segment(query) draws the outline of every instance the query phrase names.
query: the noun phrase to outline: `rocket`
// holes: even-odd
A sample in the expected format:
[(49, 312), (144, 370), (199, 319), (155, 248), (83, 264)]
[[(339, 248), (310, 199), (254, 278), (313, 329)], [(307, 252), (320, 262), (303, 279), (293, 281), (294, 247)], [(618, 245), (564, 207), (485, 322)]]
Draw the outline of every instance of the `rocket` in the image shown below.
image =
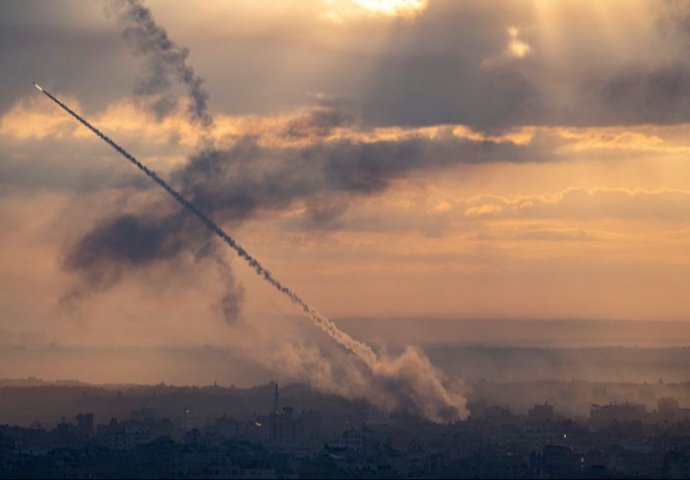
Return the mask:
[(233, 238), (227, 233), (212, 218), (170, 185), (166, 181), (110, 138), (50, 93), (34, 82), (36, 88), (84, 126), (109, 145), (167, 192), (178, 203), (196, 217), (213, 233), (245, 260), (255, 272), (281, 293), (287, 297), (310, 317), (315, 324), (341, 345), (353, 353), (373, 369), (379, 362), (376, 354), (369, 345), (353, 338), (345, 332), (341, 331), (331, 320), (321, 314), (296, 293), (279, 280)]

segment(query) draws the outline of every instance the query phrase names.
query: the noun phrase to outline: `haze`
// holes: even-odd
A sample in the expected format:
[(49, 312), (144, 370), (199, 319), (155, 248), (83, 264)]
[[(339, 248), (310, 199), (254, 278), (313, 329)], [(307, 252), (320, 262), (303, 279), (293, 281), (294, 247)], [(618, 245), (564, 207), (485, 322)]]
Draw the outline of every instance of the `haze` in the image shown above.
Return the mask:
[[(0, 56), (4, 76), (0, 93), (0, 345), (6, 358), (0, 377), (38, 376), (108, 382), (155, 381), (246, 383), (278, 375), (344, 393), (334, 380), (349, 360), (238, 260), (217, 245), (133, 169), (35, 91), (32, 80), (59, 96), (197, 201), (288, 286), (357, 337), (373, 342), (380, 351), (407, 344), (569, 347), (620, 345), (665, 347), (688, 345), (690, 254), (690, 60), (690, 11), (686, 3), (646, 1), (507, 1), (502, 3), (441, 1), (312, 1), (297, 2), (206, 2), (191, 9), (187, 2), (151, 1), (146, 6), (177, 47), (176, 57), (162, 61), (156, 46), (143, 41), (117, 2), (3, 2), (0, 6)], [(211, 364), (232, 364), (235, 357), (252, 360), (254, 367), (212, 370)], [(214, 352), (181, 375), (184, 363), (208, 346)], [(124, 364), (117, 352), (148, 351), (140, 363)], [(54, 353), (59, 352), (90, 351), (78, 362)], [(170, 62), (181, 62), (193, 70), (185, 80)], [(462, 379), (462, 368), (450, 361), (452, 373)]]

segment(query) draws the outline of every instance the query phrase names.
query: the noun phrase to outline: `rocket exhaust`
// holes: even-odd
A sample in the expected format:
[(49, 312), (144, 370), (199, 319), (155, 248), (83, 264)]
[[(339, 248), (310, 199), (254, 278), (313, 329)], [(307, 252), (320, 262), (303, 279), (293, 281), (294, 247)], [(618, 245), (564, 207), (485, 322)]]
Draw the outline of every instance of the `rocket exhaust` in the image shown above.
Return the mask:
[(287, 297), (305, 313), (311, 318), (315, 325), (321, 329), (342, 346), (349, 350), (365, 363), (370, 370), (374, 370), (380, 361), (375, 352), (366, 344), (353, 338), (338, 328), (335, 324), (312, 307), (301, 297), (281, 282), (255, 258), (251, 255), (228, 234), (208, 215), (187, 199), (153, 171), (74, 111), (46, 90), (34, 82), (36, 88), (83, 125), (104, 141), (161, 187), (183, 207), (197, 218), (213, 233), (231, 248), (259, 275), (273, 287)]

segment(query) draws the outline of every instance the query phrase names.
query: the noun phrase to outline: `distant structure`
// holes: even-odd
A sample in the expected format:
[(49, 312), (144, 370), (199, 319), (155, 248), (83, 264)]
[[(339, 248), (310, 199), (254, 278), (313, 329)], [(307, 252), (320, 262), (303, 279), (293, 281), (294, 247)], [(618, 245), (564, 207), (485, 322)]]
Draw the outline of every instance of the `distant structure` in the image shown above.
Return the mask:
[(298, 452), (314, 452), (320, 448), (321, 428), (321, 417), (317, 412), (305, 411), (296, 414), (292, 406), (280, 406), (280, 387), (276, 380), (273, 386), (273, 404), (271, 412), (266, 415), (254, 416), (253, 431), (250, 435), (254, 440), (271, 448), (283, 451)]
[(604, 428), (616, 424), (628, 424), (641, 423), (646, 419), (647, 413), (647, 409), (645, 405), (626, 402), (621, 404), (614, 403), (606, 405), (592, 404), (590, 411), (590, 421), (593, 427), (598, 428)]
[(75, 429), (75, 433), (81, 437), (88, 437), (94, 435), (94, 417), (93, 413), (84, 413), (86, 414), (79, 413), (75, 418), (77, 423)]
[(657, 400), (657, 405), (658, 413), (665, 416), (671, 416), (675, 414), (680, 410), (679, 403), (675, 398), (671, 397), (663, 397)]
[(548, 402), (544, 402), (544, 404), (536, 404), (533, 408), (529, 409), (528, 413), (528, 417), (531, 421), (536, 422), (542, 423), (549, 422), (554, 420), (554, 410), (553, 406), (548, 404)]
[(685, 422), (690, 421), (690, 408), (681, 408), (678, 401), (672, 397), (663, 397), (657, 400), (657, 409), (659, 420), (667, 422)]

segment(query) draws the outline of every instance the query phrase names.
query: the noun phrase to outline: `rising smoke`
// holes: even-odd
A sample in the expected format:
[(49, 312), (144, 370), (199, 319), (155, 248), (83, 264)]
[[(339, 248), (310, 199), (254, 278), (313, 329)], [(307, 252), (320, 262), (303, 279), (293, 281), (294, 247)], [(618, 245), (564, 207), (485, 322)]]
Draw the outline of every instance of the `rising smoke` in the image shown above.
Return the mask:
[[(370, 346), (351, 337), (311, 306), (300, 296), (281, 282), (254, 257), (250, 254), (207, 215), (173, 188), (168, 183), (103, 133), (47, 91), (42, 90), (43, 93), (133, 164), (174, 198), (178, 203), (199, 220), (213, 233), (238, 254), (256, 273), (277, 290), (286, 296), (309, 316), (317, 326), (339, 344), (354, 354), (366, 365), (377, 381), (384, 387), (384, 391), (392, 391), (400, 393), (394, 397), (400, 400), (396, 407), (421, 413), (434, 421), (455, 419), (464, 412), (464, 404), (457, 404), (456, 399), (447, 392), (439, 378), (440, 374), (419, 351), (409, 348), (398, 358), (378, 357)], [(429, 399), (435, 400), (430, 404)]]
[[(138, 0), (111, 0), (106, 12), (114, 11), (122, 28), (123, 35), (134, 52), (145, 57), (147, 61), (148, 75), (139, 80), (134, 92), (146, 95), (166, 93), (173, 86), (173, 78), (184, 86), (191, 101), (188, 112), (192, 119), (207, 127), (212, 124), (212, 117), (208, 111), (208, 100), (209, 96), (204, 87), (204, 80), (197, 76), (191, 66), (187, 65), (188, 49), (178, 46), (169, 37), (166, 31), (156, 24), (150, 11)], [(169, 96), (163, 95), (154, 105), (154, 110), (160, 115), (167, 113), (175, 103)]]
[[(238, 223), (251, 217), (260, 210), (283, 210), (300, 201), (306, 202), (309, 224), (315, 228), (329, 228), (346, 212), (351, 195), (370, 195), (383, 191), (394, 181), (416, 169), (440, 168), (457, 162), (490, 161), (509, 155), (513, 158), (538, 158), (528, 147), (490, 142), (481, 143), (450, 137), (443, 139), (413, 138), (395, 141), (388, 140), (366, 143), (344, 140), (291, 148), (278, 148), (260, 145), (253, 139), (243, 137), (227, 148), (207, 147), (192, 155), (187, 163), (173, 172), (171, 181), (184, 196), (204, 211), (225, 223)], [(175, 256), (194, 249), (208, 240), (208, 230), (195, 228), (184, 219), (179, 210), (169, 211), (159, 209), (156, 215), (127, 213), (105, 219), (77, 243), (68, 254), (65, 264), (67, 269), (91, 277), (88, 285), (94, 285), (93, 278), (101, 275), (104, 267), (115, 269), (120, 265), (135, 267)], [(134, 249), (124, 240), (133, 237), (138, 247)]]
[[(126, 268), (174, 257), (193, 248), (203, 257), (215, 254), (210, 238), (215, 235), (230, 247), (268, 283), (289, 298), (324, 332), (357, 358), (343, 356), (338, 369), (327, 368), (328, 373), (314, 378), (313, 358), (323, 359), (311, 350), (291, 347), (292, 353), (298, 352), (295, 372), (318, 386), (349, 395), (365, 396), (378, 405), (390, 410), (402, 410), (438, 421), (451, 420), (465, 415), (464, 398), (449, 391), (442, 376), (421, 352), (409, 346), (401, 355), (377, 354), (370, 346), (349, 336), (280, 281), (221, 228), (208, 214), (221, 213), (225, 221), (242, 221), (260, 207), (284, 207), (297, 198), (308, 198), (323, 191), (370, 193), (384, 189), (389, 181), (411, 169), (417, 168), (429, 153), (441, 165), (450, 161), (452, 151), (478, 149), (472, 142), (433, 143), (419, 139), (400, 142), (381, 142), (362, 144), (345, 141), (326, 147), (317, 145), (304, 150), (283, 152), (261, 147), (251, 139), (240, 140), (228, 149), (206, 148), (193, 156), (185, 166), (173, 174), (173, 180), (180, 188), (176, 189), (51, 94), (44, 91), (47, 96), (126, 158), (172, 196), (182, 208), (161, 215), (127, 214), (108, 219), (81, 239), (65, 260), (66, 268), (88, 274), (88, 284), (106, 286), (118, 280)], [(166, 95), (174, 79), (185, 86), (191, 103), (188, 112), (191, 120), (207, 128), (214, 122), (207, 108), (207, 96), (202, 81), (186, 63), (188, 51), (177, 46), (154, 21), (150, 11), (137, 0), (111, 2), (130, 46), (148, 60), (149, 76), (139, 82), (137, 93)], [(288, 125), (283, 135), (290, 138), (320, 137), (351, 121), (351, 116), (336, 105), (325, 104)], [(230, 320), (238, 315), (242, 295), (229, 274), (228, 292), (220, 302), (226, 318)], [(483, 157), (500, 148), (500, 144), (486, 144), (471, 154)], [(208, 228), (200, 228), (182, 209), (191, 213)], [(283, 368), (287, 352), (273, 361)], [(264, 352), (268, 364), (274, 352)], [(170, 102), (163, 95), (161, 104)], [(339, 380), (346, 379), (347, 387)]]

